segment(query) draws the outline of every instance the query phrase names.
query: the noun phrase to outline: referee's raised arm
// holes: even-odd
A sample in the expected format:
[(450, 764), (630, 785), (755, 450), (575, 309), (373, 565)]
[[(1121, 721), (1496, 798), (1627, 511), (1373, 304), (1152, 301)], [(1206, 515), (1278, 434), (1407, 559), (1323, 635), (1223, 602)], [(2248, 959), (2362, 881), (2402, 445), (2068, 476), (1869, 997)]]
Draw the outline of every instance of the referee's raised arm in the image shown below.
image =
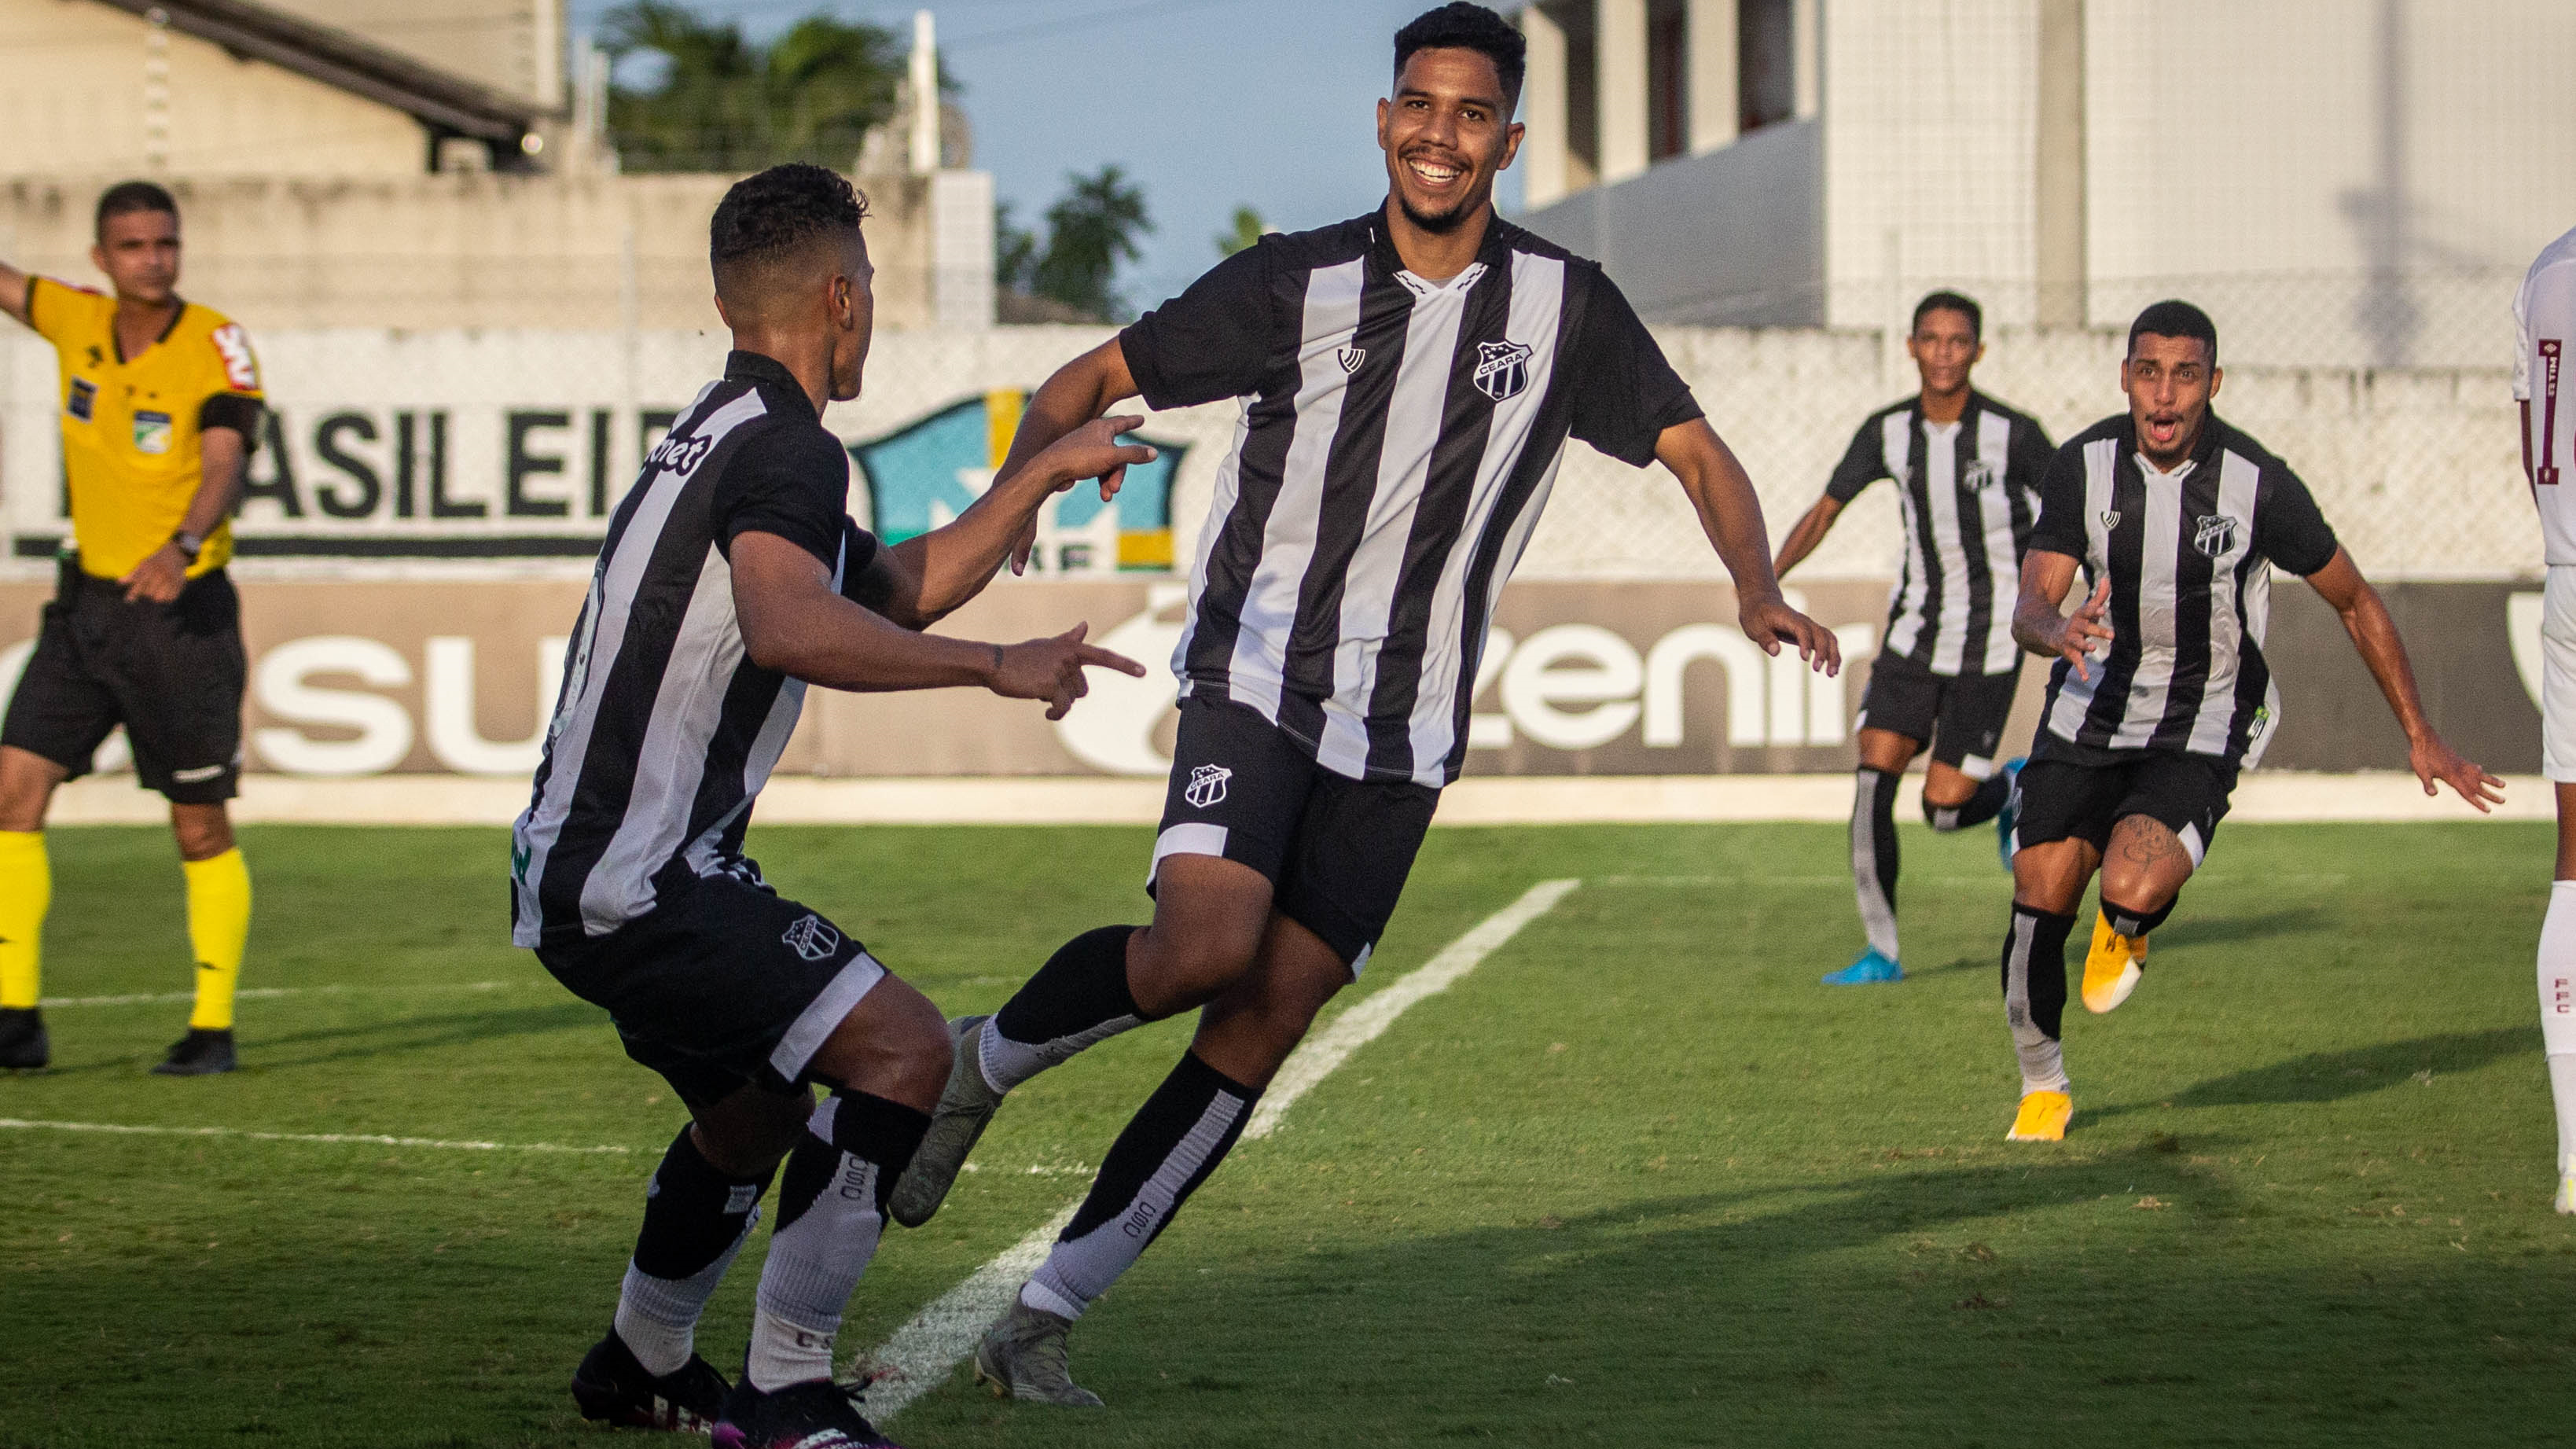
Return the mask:
[(0, 262), (0, 310), (21, 323), (31, 325), (27, 310), (31, 279), (29, 275), (4, 262)]

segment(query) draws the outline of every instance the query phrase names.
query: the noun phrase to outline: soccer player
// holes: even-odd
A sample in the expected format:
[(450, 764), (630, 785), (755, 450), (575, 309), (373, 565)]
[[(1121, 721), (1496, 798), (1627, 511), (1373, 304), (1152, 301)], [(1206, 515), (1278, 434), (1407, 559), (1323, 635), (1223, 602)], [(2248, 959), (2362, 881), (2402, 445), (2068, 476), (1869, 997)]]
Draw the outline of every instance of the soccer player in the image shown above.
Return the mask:
[(176, 295), (182, 247), (176, 202), (160, 185), (134, 180), (108, 188), (96, 205), (93, 262), (112, 281), (114, 297), (0, 265), (0, 308), (53, 343), (58, 356), (60, 427), (74, 544), (60, 559), (58, 590), (0, 728), (0, 1068), (43, 1068), (51, 1056), (40, 1012), (40, 935), (50, 900), (50, 868), (41, 830), (56, 786), (88, 771), (98, 746), (121, 723), (131, 746), (140, 784), (167, 797), (185, 882), (196, 994), (185, 1034), (152, 1071), (175, 1076), (234, 1070), (234, 1001), (250, 923), (252, 885), (224, 803), (237, 794), (246, 670), (236, 593), (224, 567), (232, 552), (229, 521), (259, 432), (263, 391), (246, 333), (220, 313)]
[[(949, 1067), (949, 1042), (938, 1011), (826, 918), (771, 891), (741, 848), (752, 805), (790, 737), (808, 684), (857, 691), (979, 685), (1006, 697), (1045, 700), (1058, 718), (1084, 693), (1083, 666), (1144, 667), (1082, 642), (1083, 629), (1006, 647), (918, 632), (981, 591), (1048, 493), (1154, 456), (1113, 439), (1139, 417), (1094, 421), (1009, 467), (981, 499), (943, 529), (886, 549), (845, 515), (848, 461), (820, 411), (858, 394), (873, 310), (861, 198), (834, 172), (789, 164), (738, 182), (712, 217), (711, 256), (718, 308), (734, 339), (724, 372), (671, 427), (613, 517), (576, 630), (531, 802), (512, 832), (513, 932), (569, 990), (609, 1011), (631, 1058), (663, 1074), (691, 1115), (656, 1170), (612, 1327), (576, 1370), (572, 1390), (585, 1417), (636, 1426), (709, 1429), (747, 1449), (885, 1444), (829, 1374), (843, 1307), (878, 1245), (885, 1193), (915, 1151)], [(742, 1381), (734, 1387), (693, 1351), (693, 1327), (756, 1219), (756, 1206), (782, 1157), (788, 1162)]]
[(2514, 392), (2521, 406), (2523, 460), (2542, 522), (2547, 570), (2543, 629), (2543, 766), (2554, 791), (2559, 830), (2553, 882), (2538, 953), (2539, 999), (2558, 1130), (2556, 1211), (2576, 1215), (2576, 497), (2576, 380), (2564, 376), (2567, 348), (2576, 338), (2576, 231), (2570, 231), (2539, 253), (2517, 297), (2518, 345)]
[(1774, 566), (1782, 578), (1820, 543), (1846, 505), (1879, 478), (1897, 483), (1906, 547), (1881, 650), (1874, 662), (1860, 717), (1850, 860), (1867, 947), (1856, 961), (1823, 977), (1825, 984), (1866, 984), (1902, 980), (1896, 908), (1898, 850), (1893, 807), (1899, 781), (1914, 757), (1932, 746), (1922, 797), (1923, 815), (1936, 831), (1951, 832), (1994, 820), (2009, 852), (2013, 763), (1998, 766), (1999, 744), (2014, 698), (2021, 658), (1998, 595), (2013, 588), (2052, 447), (2037, 422), (1972, 389), (1970, 372), (1983, 355), (1979, 304), (1944, 290), (1919, 301), (1906, 344), (1921, 377), (1919, 396), (1882, 409), (1864, 422), (1818, 500), (1790, 531)]
[[(2116, 1009), (2140, 983), (2147, 939), (2205, 856), (2241, 768), (2256, 764), (2279, 722), (2279, 694), (2264, 655), (2272, 567), (2302, 576), (2337, 613), (2409, 740), (2409, 763), (2430, 796), (2443, 781), (2483, 813), (2502, 797), (2502, 782), (2453, 752), (2425, 720), (2405, 649), (2388, 612), (2289, 467), (2209, 409), (2222, 381), (2214, 324), (2197, 306), (2165, 300), (2135, 318), (2120, 376), (2130, 410), (2099, 422), (2058, 449), (2044, 483), (2041, 513), (2026, 556), (2012, 630), (2025, 649), (2057, 660), (2030, 760), (2021, 773), (2011, 923), (2002, 951), (2003, 992), (2024, 1086), (2011, 1140), (2061, 1140), (2073, 1110), (2060, 1039), (2067, 984), (2063, 951), (2088, 879), (2100, 870), (2099, 914), (2085, 968), (2081, 996), (2096, 1014)], [(2061, 612), (2079, 563), (2094, 587), (2080, 608)]]
[(1377, 109), (1390, 193), (1378, 210), (1313, 232), (1263, 237), (1112, 340), (1060, 369), (1032, 399), (1009, 457), (1015, 463), (1131, 395), (1161, 409), (1240, 398), (1243, 416), (1193, 561), (1188, 624), (1173, 660), (1184, 694), (1165, 812), (1149, 870), (1153, 924), (1103, 926), (1068, 941), (994, 1016), (953, 1022), (958, 1050), (933, 1129), (891, 1204), (899, 1223), (927, 1221), (1007, 1091), (1136, 1024), (1201, 1009), (1194, 1043), (1109, 1149), (1086, 1201), (977, 1353), (977, 1373), (1017, 1398), (1097, 1405), (1068, 1373), (1067, 1330), (1162, 1230), (1235, 1142), (1263, 1089), (1326, 1001), (1356, 978), (1389, 918), (1441, 792), (1464, 760), (1467, 713), (1491, 610), (1537, 519), (1569, 433), (1635, 466), (1659, 459), (1676, 475), (1737, 584), (1743, 628), (1768, 651), (1794, 647), (1819, 670), (1839, 667), (1833, 635), (1781, 601), (1752, 486), (1633, 312), (1599, 268), (1495, 217), (1490, 189), (1522, 136), (1510, 119), (1525, 67), (1522, 36), (1488, 9), (1450, 3), (1397, 32), (1393, 97)]

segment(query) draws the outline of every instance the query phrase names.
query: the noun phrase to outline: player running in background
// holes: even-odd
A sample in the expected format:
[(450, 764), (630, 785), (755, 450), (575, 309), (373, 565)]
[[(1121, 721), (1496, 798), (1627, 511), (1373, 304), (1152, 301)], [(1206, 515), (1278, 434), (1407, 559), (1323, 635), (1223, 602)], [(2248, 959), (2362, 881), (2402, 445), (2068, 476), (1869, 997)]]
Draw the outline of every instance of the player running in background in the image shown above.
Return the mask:
[(2522, 413), (2522, 454), (2542, 523), (2547, 567), (2543, 628), (2543, 768), (2554, 792), (2559, 832), (2552, 887), (2538, 952), (2539, 999), (2557, 1122), (2557, 1212), (2576, 1215), (2576, 378), (2567, 374), (2568, 351), (2576, 342), (2576, 231), (2571, 231), (2540, 252), (2517, 296), (2518, 347), (2514, 390)]
[(1469, 703), (1493, 603), (1537, 520), (1569, 433), (1637, 467), (1659, 458), (1676, 475), (1737, 583), (1743, 628), (1768, 651), (1792, 648), (1827, 672), (1839, 666), (1833, 636), (1780, 599), (1752, 486), (1633, 312), (1599, 268), (1493, 216), (1490, 188), (1521, 138), (1510, 118), (1525, 64), (1522, 36), (1488, 9), (1451, 3), (1397, 33), (1394, 95), (1377, 113), (1391, 195), (1369, 214), (1309, 233), (1266, 236), (1100, 347), (1062, 368), (1033, 396), (1010, 454), (1015, 462), (1139, 392), (1157, 409), (1240, 398), (1244, 414), (1192, 567), (1190, 620), (1174, 657), (1184, 696), (1165, 812), (1149, 869), (1153, 924), (1096, 928), (1065, 944), (992, 1018), (966, 1017), (936, 1126), (890, 1204), (899, 1222), (918, 1225), (934, 1212), (1005, 1092), (1116, 1033), (1198, 1007), (1193, 1045), (1107, 1151), (1087, 1199), (977, 1353), (978, 1375), (1017, 1397), (1077, 1406), (1100, 1403), (1069, 1377), (1065, 1339), (1072, 1322), (1134, 1262), (1236, 1141), (1263, 1089), (1327, 1000), (1356, 979), (1394, 908), (1443, 786), (1460, 771)]
[[(981, 686), (1007, 697), (1048, 700), (1057, 718), (1085, 691), (1082, 666), (1144, 667), (1081, 642), (1083, 629), (1007, 647), (918, 632), (982, 590), (1048, 493), (1154, 455), (1113, 441), (1136, 417), (1094, 421), (1011, 467), (952, 524), (886, 549), (845, 515), (848, 457), (819, 420), (826, 404), (858, 395), (873, 311), (861, 199), (839, 175), (792, 164), (738, 182), (715, 211), (710, 240), (718, 308), (734, 337), (726, 368), (653, 449), (605, 536), (528, 806), (512, 831), (512, 932), (567, 988), (609, 1012), (632, 1058), (664, 1075), (691, 1114), (656, 1170), (612, 1328), (578, 1367), (572, 1389), (585, 1417), (644, 1427), (714, 1429), (729, 1449), (884, 1444), (829, 1373), (843, 1307), (878, 1245), (885, 1193), (912, 1155), (949, 1069), (949, 1041), (937, 1009), (831, 922), (770, 890), (741, 848), (752, 805), (793, 732), (807, 684), (861, 691)], [(757, 1217), (756, 1206), (781, 1158), (788, 1162), (742, 1382), (734, 1387), (693, 1351), (694, 1326)], [(817, 1107), (807, 1083), (831, 1089)]]
[(1906, 546), (1881, 649), (1873, 663), (1857, 732), (1858, 763), (1850, 842), (1857, 901), (1867, 943), (1857, 961), (1822, 978), (1829, 985), (1902, 980), (1896, 907), (1899, 860), (1893, 807), (1899, 781), (1914, 757), (1932, 746), (1921, 802), (1927, 823), (1945, 833), (1996, 820), (2009, 859), (2012, 765), (1998, 766), (1999, 744), (2013, 701), (2022, 657), (2010, 634), (2011, 602), (2051, 446), (2037, 422), (1973, 390), (1970, 371), (1982, 357), (1981, 310), (1971, 298), (1937, 291), (1918, 302), (1906, 346), (1922, 380), (1918, 397), (1883, 408), (1863, 423), (1819, 499), (1788, 533), (1774, 567), (1783, 578), (1821, 542), (1847, 504), (1881, 477), (1896, 483)]
[(251, 914), (251, 882), (224, 804), (238, 792), (246, 669), (236, 593), (224, 567), (233, 550), (229, 522), (260, 427), (262, 388), (247, 334), (221, 314), (177, 296), (181, 243), (176, 201), (161, 186), (135, 180), (110, 187), (97, 204), (92, 260), (113, 284), (114, 297), (0, 266), (0, 309), (37, 331), (57, 349), (61, 440), (74, 537), (58, 568), (58, 588), (0, 727), (0, 1068), (41, 1068), (50, 1058), (40, 1011), (40, 938), (51, 895), (43, 826), (55, 787), (90, 770), (93, 755), (115, 727), (124, 726), (140, 784), (167, 797), (185, 883), (196, 993), (186, 1033), (152, 1071), (173, 1076), (219, 1073), (235, 1068), (234, 1003)]
[[(2055, 453), (2023, 569), (2013, 635), (2031, 652), (2058, 657), (2029, 763), (2021, 773), (2011, 923), (2002, 951), (2003, 994), (2024, 1082), (2011, 1140), (2061, 1140), (2073, 1110), (2060, 1039), (2067, 980), (2063, 952), (2088, 880), (2100, 870), (2099, 915), (2083, 976), (2083, 1003), (2098, 1014), (2118, 1007), (2140, 982), (2148, 934), (2170, 915), (2182, 886), (2202, 862), (2242, 767), (2255, 765), (2279, 724), (2279, 693), (2263, 654), (2272, 567), (2302, 576), (2337, 613), (2409, 740), (2409, 762), (2429, 796), (2444, 781), (2483, 813), (2502, 797), (2502, 783), (2451, 750), (2425, 720), (2404, 646), (2386, 610), (2290, 468), (2209, 409), (2222, 381), (2214, 325), (2197, 306), (2172, 300), (2151, 305), (2134, 320), (2120, 377), (2130, 410), (2093, 425)], [(2093, 587), (2072, 615), (2061, 612), (2079, 564)]]

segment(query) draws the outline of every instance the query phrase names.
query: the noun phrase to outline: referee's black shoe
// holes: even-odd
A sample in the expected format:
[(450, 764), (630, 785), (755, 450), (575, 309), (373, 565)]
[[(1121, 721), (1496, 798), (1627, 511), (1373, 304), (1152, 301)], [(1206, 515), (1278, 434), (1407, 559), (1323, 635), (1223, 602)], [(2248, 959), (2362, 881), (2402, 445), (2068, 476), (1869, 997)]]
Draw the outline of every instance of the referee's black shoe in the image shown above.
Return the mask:
[(238, 1066), (232, 1029), (209, 1030), (191, 1027), (183, 1038), (171, 1046), (165, 1061), (151, 1068), (153, 1074), (179, 1076), (213, 1074), (233, 1071)]
[(693, 1353), (688, 1362), (670, 1374), (655, 1376), (644, 1368), (613, 1330), (588, 1352), (572, 1378), (571, 1391), (584, 1419), (613, 1426), (711, 1434), (730, 1387), (720, 1370)]
[(50, 1063), (49, 1040), (38, 1008), (0, 1008), (0, 1069), (33, 1070), (45, 1068)]

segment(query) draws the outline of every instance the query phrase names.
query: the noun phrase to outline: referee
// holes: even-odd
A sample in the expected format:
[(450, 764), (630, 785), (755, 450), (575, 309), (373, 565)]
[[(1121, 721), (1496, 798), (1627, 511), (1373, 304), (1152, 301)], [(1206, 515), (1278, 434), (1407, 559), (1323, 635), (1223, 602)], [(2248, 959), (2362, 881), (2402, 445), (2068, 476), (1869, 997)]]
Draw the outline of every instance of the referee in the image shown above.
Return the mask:
[(97, 204), (93, 261), (114, 285), (114, 297), (0, 265), (0, 307), (57, 348), (62, 447), (75, 545), (62, 555), (57, 592), (0, 727), (0, 1068), (45, 1067), (50, 1049), (39, 1011), (40, 935), (51, 891), (42, 827), (54, 787), (87, 771), (94, 752), (117, 725), (125, 727), (141, 784), (166, 796), (182, 863), (197, 992), (187, 1031), (153, 1072), (193, 1076), (234, 1069), (233, 1003), (248, 930), (252, 890), (224, 805), (237, 792), (245, 663), (235, 592), (223, 568), (232, 551), (229, 524), (263, 409), (257, 365), (242, 327), (175, 294), (181, 246), (176, 202), (164, 188), (135, 180), (110, 187)]

